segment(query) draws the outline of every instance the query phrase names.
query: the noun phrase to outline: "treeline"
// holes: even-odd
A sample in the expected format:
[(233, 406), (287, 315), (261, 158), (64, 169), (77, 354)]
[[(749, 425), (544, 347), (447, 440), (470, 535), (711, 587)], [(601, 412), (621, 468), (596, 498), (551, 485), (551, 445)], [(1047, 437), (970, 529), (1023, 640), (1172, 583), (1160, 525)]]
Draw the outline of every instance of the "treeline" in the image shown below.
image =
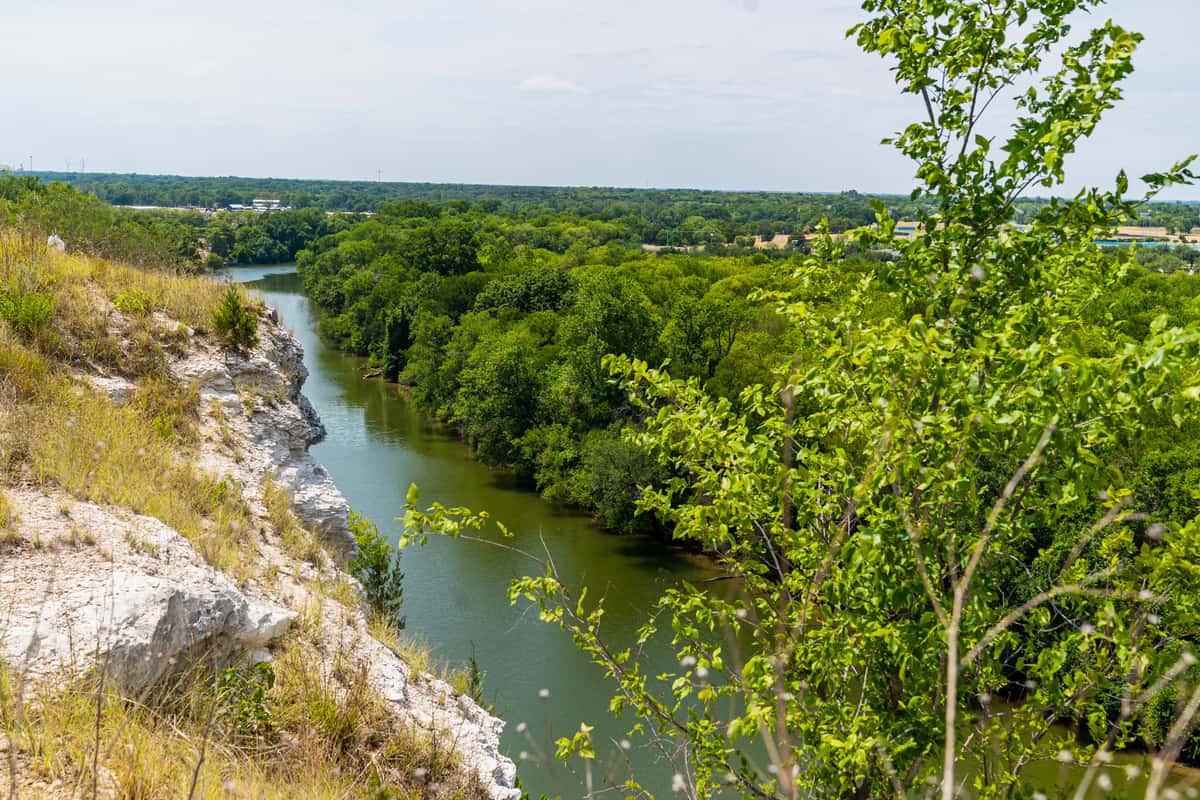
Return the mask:
[[(737, 236), (800, 234), (811, 231), (822, 218), (837, 232), (873, 222), (872, 196), (853, 191), (826, 193), (728, 192), (686, 189), (659, 190), (587, 187), (550, 187), (208, 177), (160, 176), (92, 173), (38, 172), (45, 179), (69, 183), (110, 203), (121, 205), (189, 206), (222, 208), (264, 197), (281, 200), (286, 206), (350, 212), (378, 211), (391, 202), (417, 199), (442, 204), (455, 201), (476, 205), (480, 210), (536, 222), (559, 213), (622, 224), (639, 243), (681, 247), (733, 242)], [(898, 215), (915, 214), (916, 207), (904, 198), (891, 196), (883, 196)]]
[[(667, 362), (673, 375), (697, 379), (714, 395), (736, 399), (744, 387), (764, 381), (781, 354), (803, 348), (764, 302), (754, 300), (756, 291), (783, 288), (788, 270), (763, 256), (721, 257), (676, 254), (655, 256), (619, 246), (620, 231), (564, 218), (542, 227), (470, 210), (406, 202), (347, 232), (323, 239), (298, 257), (307, 292), (327, 312), (321, 323), (323, 335), (340, 348), (371, 357), (387, 379), (411, 384), (414, 401), (425, 411), (456, 426), (485, 462), (511, 466), (549, 497), (595, 510), (613, 529), (630, 530), (652, 524), (631, 512), (635, 486), (667, 477), (621, 437), (622, 428), (637, 419), (601, 365), (604, 354), (621, 352), (656, 364)], [(1198, 283), (1185, 274), (1170, 278), (1135, 269), (1128, 288), (1110, 299), (1111, 324), (1097, 317), (1094, 341), (1108, 343), (1144, 335), (1150, 317), (1168, 307), (1183, 316)], [(830, 304), (862, 273), (886, 272), (886, 262), (857, 259), (845, 262), (846, 285), (819, 288), (819, 301)], [(1174, 461), (1200, 464), (1192, 450)]]
[[(453, 425), (486, 463), (509, 466), (549, 498), (591, 510), (615, 531), (655, 528), (656, 522), (633, 512), (637, 487), (670, 479), (662, 467), (627, 440), (622, 431), (640, 419), (602, 365), (605, 354), (623, 354), (667, 367), (674, 377), (694, 379), (711, 394), (736, 403), (745, 387), (766, 383), (779, 360), (806, 350), (761, 293), (779, 290), (804, 291), (816, 309), (833, 309), (864, 275), (888, 285), (889, 256), (866, 252), (843, 260), (842, 279), (834, 286), (792, 287), (788, 262), (756, 255), (650, 254), (629, 247), (622, 227), (574, 217), (545, 217), (537, 224), (483, 211), (477, 206), (408, 201), (389, 206), (369, 221), (320, 240), (297, 257), (307, 294), (324, 310), (320, 332), (337, 347), (369, 357), (387, 379), (408, 384), (420, 409)], [(1144, 337), (1154, 317), (1165, 312), (1179, 325), (1196, 317), (1200, 280), (1180, 270), (1170, 276), (1134, 265), (1123, 288), (1096, 309), (1079, 347), (1093, 355)], [(1172, 435), (1165, 426), (1149, 428), (1144, 441), (1128, 448), (1139, 457), (1129, 465), (1149, 505), (1165, 504), (1180, 522), (1196, 513), (1197, 503), (1183, 487), (1200, 472), (1200, 447)], [(1184, 255), (1141, 252), (1148, 266), (1179, 266), (1162, 262)], [(880, 300), (879, 314), (898, 312)]]
[(389, 207), (370, 221), (318, 242), (297, 260), (307, 292), (325, 311), (320, 330), (336, 346), (371, 357), (387, 378), (409, 384), (418, 407), (456, 427), (486, 463), (510, 466), (549, 498), (593, 510), (612, 530), (642, 530), (655, 524), (633, 513), (637, 486), (666, 478), (652, 459), (622, 438), (622, 428), (637, 418), (601, 363), (607, 353), (625, 353), (657, 363), (668, 361), (674, 374), (693, 378), (716, 394), (731, 397), (762, 377), (792, 344), (770, 305), (754, 298), (756, 292), (781, 286), (766, 255), (720, 258), (673, 255), (655, 256), (620, 246), (621, 228), (568, 217), (534, 225), (491, 214), (411, 202)]

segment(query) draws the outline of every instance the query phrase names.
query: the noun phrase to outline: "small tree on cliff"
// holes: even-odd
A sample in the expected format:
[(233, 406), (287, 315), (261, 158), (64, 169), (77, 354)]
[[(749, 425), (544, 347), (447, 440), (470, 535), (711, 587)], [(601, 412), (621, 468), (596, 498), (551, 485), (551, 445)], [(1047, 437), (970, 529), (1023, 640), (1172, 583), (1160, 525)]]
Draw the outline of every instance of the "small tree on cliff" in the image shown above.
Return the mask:
[[(1135, 212), (1123, 173), (1112, 191), (1089, 190), (1045, 206), (1026, 230), (1007, 227), (1016, 199), (1033, 186), (1051, 189), (1063, 183), (1063, 163), (1118, 99), (1139, 37), (1110, 22), (1072, 41), (1068, 18), (1099, 4), (1093, 0), (866, 0), (867, 21), (851, 30), (863, 50), (891, 58), (901, 91), (915, 98), (923, 117), (890, 140), (916, 163), (923, 229), (914, 241), (899, 241), (882, 206), (877, 230), (857, 233), (865, 245), (893, 248), (900, 258), (842, 294), (839, 244), (829, 237), (794, 269), (800, 291), (775, 298), (807, 346), (777, 372), (774, 387), (748, 389), (738, 406), (627, 357), (609, 357), (608, 364), (646, 414), (638, 441), (680, 477), (642, 495), (641, 506), (670, 521), (677, 537), (702, 545), (741, 586), (733, 600), (687, 584), (668, 591), (646, 626), (643, 641), (667, 618), (682, 668), (662, 681), (644, 672), (633, 650), (612, 650), (600, 635), (601, 604), (586, 605), (547, 562), (541, 575), (516, 580), (510, 596), (537, 602), (543, 618), (564, 626), (615, 682), (614, 710), (630, 709), (680, 766), (674, 789), (690, 797), (712, 797), (724, 783), (745, 797), (1029, 797), (1039, 787), (1024, 769), (1035, 760), (1075, 761), (1075, 796), (1112, 781), (1103, 767), (1133, 736), (1139, 715), (1166, 690), (1179, 699), (1179, 712), (1154, 759), (1148, 795), (1156, 797), (1200, 707), (1200, 680), (1191, 651), (1200, 604), (1200, 525), (1170, 530), (1131, 509), (1120, 471), (1102, 457), (1136, 434), (1150, 408), (1178, 418), (1195, 413), (1199, 333), (1156, 323), (1145, 340), (1093, 358), (1078, 341), (1086, 310), (1098, 304), (1131, 262), (1099, 253), (1092, 240)], [(438, 506), (422, 512), (411, 493), (406, 517), (412, 536), (468, 534), (487, 518)], [(981, 117), (1015, 92), (1011, 132), (1002, 141), (979, 133)], [(1187, 162), (1145, 179), (1151, 191), (1192, 179)], [(1074, 720), (1084, 734), (1062, 745), (1046, 738), (1051, 724)], [(588, 757), (593, 751), (585, 731), (559, 749)]]
[(230, 284), (213, 314), (213, 327), (217, 335), (223, 339), (228, 346), (239, 352), (249, 350), (256, 346), (258, 342), (257, 328), (258, 317), (245, 301), (239, 288)]

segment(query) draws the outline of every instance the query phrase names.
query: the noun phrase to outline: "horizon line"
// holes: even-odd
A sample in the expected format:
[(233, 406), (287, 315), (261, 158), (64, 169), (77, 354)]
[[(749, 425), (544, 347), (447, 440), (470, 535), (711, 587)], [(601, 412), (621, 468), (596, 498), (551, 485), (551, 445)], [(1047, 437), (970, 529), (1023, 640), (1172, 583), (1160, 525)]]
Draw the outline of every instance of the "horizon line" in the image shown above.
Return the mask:
[[(319, 177), (283, 177), (228, 175), (191, 175), (176, 173), (156, 173), (96, 171), (34, 170), (4, 168), (0, 174), (43, 176), (93, 176), (171, 178), (190, 180), (210, 179), (251, 181), (316, 182), (388, 186), (419, 186), (512, 189), (589, 189), (640, 192), (677, 192), (681, 191), (723, 194), (825, 195), (836, 196), (853, 193), (867, 197), (892, 198), (909, 198), (913, 190), (901, 191), (865, 191), (855, 188), (832, 190), (773, 189), (753, 188), (717, 188), (690, 186), (630, 186), (589, 184), (479, 183), (448, 181), (406, 180), (402, 181)], [(1157, 199), (1150, 202), (1172, 204), (1200, 204), (1200, 196), (1190, 199)], [(1072, 195), (1029, 195), (1018, 199), (1037, 200), (1067, 199)]]

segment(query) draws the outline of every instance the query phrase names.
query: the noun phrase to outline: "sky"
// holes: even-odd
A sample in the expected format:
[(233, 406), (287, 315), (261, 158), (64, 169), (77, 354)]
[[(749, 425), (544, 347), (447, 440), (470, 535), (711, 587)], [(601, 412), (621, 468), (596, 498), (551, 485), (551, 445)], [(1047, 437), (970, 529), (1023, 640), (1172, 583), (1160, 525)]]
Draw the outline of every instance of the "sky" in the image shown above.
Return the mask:
[[(898, 94), (884, 60), (861, 53), (843, 34), (861, 15), (857, 3), (814, 0), (276, 0), (212, 0), (186, 4), (152, 0), (0, 0), (0, 164), (59, 170), (86, 165), (87, 171), (483, 183), (824, 191), (905, 192), (912, 187), (912, 166), (879, 140), (920, 115), (919, 100)], [(1114, 0), (1098, 12), (1146, 35), (1122, 104), (1069, 164), (1069, 183), (1109, 185), (1120, 167), (1138, 176), (1200, 149), (1200, 3), (1195, 0)], [(1200, 200), (1200, 189), (1177, 190), (1174, 196)]]

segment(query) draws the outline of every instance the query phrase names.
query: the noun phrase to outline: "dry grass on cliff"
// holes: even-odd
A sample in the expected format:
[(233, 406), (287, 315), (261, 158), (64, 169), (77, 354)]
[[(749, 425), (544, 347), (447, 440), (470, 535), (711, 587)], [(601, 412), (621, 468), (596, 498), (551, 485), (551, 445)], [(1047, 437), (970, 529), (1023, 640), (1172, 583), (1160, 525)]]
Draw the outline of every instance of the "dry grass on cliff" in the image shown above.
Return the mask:
[(0, 232), (0, 287), (18, 286), (25, 290), (40, 289), (53, 293), (60, 302), (62, 322), (76, 324), (83, 319), (94, 319), (93, 312), (101, 311), (91, 297), (75, 290), (85, 287), (121, 307), (120, 298), (145, 299), (145, 311), (161, 311), (168, 318), (179, 321), (200, 332), (208, 331), (213, 311), (227, 287), (213, 280), (162, 270), (150, 270), (88, 256), (62, 253), (38, 241), (12, 231)]
[(293, 500), (288, 491), (269, 476), (262, 482), (263, 500), (268, 514), (268, 518), (286, 553), (296, 559), (307, 562), (315, 566), (320, 566), (325, 559), (325, 553), (319, 538), (304, 526), (293, 511)]
[(241, 580), (249, 577), (253, 568), (246, 557), (244, 532), (251, 528), (251, 516), (236, 485), (201, 472), (179, 458), (179, 444), (133, 405), (117, 406), (99, 392), (63, 384), (47, 401), (36, 403), (14, 413), (20, 422), (7, 438), (9, 448), (20, 455), (18, 465), (27, 480), (59, 487), (79, 498), (121, 507), (158, 519), (190, 540), (207, 562)]
[[(166, 352), (183, 347), (177, 328), (152, 316), (155, 310), (198, 327), (208, 320), (223, 288), (212, 280), (137, 269), (87, 257), (64, 255), (9, 234), (0, 236), (0, 298), (20, 296), (30, 305), (0, 322), (0, 478), (60, 487), (79, 498), (120, 506), (156, 518), (188, 538), (208, 562), (242, 582), (253, 575), (256, 566), (246, 545), (251, 518), (237, 486), (201, 473), (187, 463), (200, 401), (194, 387), (175, 386), (165, 379)], [(69, 377), (74, 369), (105, 366), (138, 379), (132, 402), (120, 406)]]
[(78, 679), (59, 689), (43, 690), (21, 685), (14, 674), (0, 665), (0, 734), (9, 746), (9, 758), (0, 767), (0, 778), (7, 778), (15, 762), (18, 787), (48, 786), (58, 782), (75, 796), (90, 797), (94, 775), (102, 797), (169, 798), (314, 798), (384, 797), (396, 800), (485, 799), (486, 790), (473, 775), (464, 772), (444, 741), (397, 719), (368, 685), (364, 668), (342, 657), (325, 666), (312, 657), (312, 643), (291, 637), (273, 666), (274, 684), (260, 703), (249, 690), (253, 673), (244, 669), (225, 677), (204, 663), (182, 673), (172, 683), (136, 698), (123, 697), (111, 687), (99, 687), (95, 676)]

